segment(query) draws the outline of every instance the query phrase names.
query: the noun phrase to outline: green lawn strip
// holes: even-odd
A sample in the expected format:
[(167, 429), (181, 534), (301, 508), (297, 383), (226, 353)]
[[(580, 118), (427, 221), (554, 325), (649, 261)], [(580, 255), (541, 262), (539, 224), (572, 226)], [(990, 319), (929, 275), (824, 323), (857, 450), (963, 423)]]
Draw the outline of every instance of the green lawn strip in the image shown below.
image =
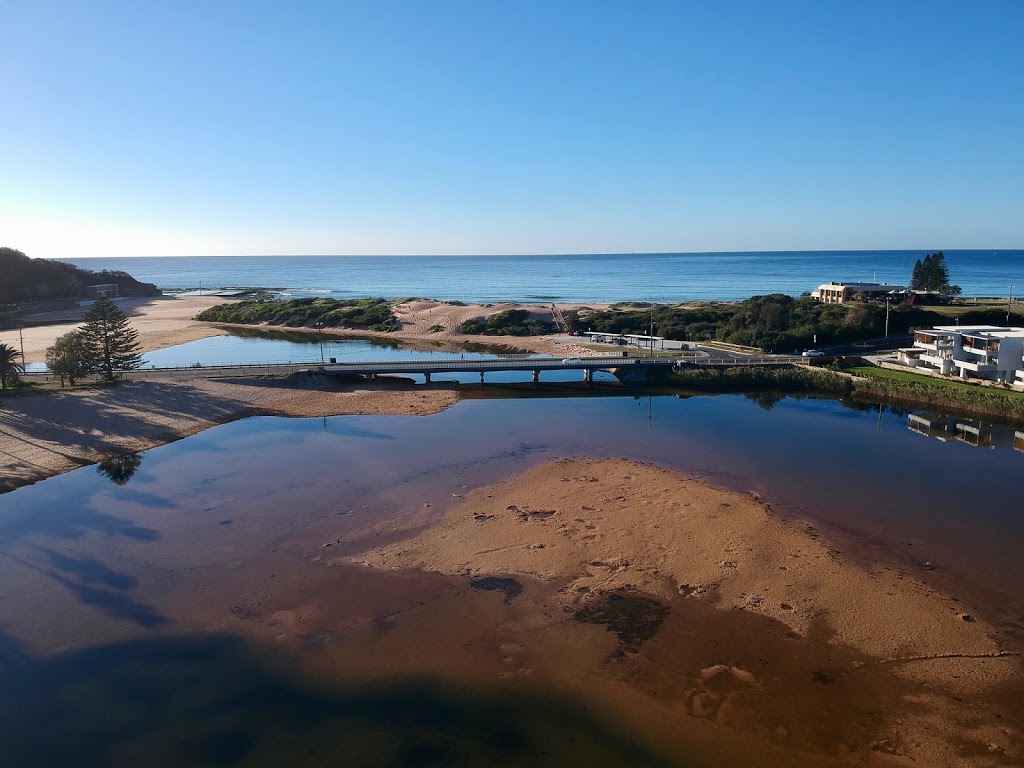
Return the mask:
[(985, 388), (980, 385), (967, 384), (957, 381), (943, 379), (906, 372), (868, 366), (859, 366), (847, 369), (846, 372), (859, 376), (908, 382), (925, 386), (930, 386), (977, 393), (983, 396), (990, 394), (996, 394), (1019, 398), (1024, 398), (1024, 393), (1010, 390)]

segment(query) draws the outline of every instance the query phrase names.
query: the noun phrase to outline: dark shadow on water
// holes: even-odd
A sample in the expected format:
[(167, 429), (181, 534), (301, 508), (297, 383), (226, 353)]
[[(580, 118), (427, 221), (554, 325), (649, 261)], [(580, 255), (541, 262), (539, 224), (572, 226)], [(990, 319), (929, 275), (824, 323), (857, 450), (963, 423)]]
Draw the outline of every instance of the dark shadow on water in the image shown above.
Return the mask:
[(90, 557), (71, 557), (34, 545), (30, 545), (46, 559), (54, 571), (9, 553), (0, 553), (1, 556), (56, 582), (73, 594), (77, 600), (98, 610), (109, 618), (131, 622), (141, 627), (152, 628), (165, 624), (167, 620), (152, 607), (136, 601), (125, 592), (138, 586), (134, 577), (116, 571)]
[(76, 540), (92, 532), (111, 537), (121, 536), (144, 542), (157, 542), (160, 537), (158, 532), (112, 515), (96, 511), (88, 506), (88, 500), (72, 499), (63, 504), (50, 507), (45, 515), (30, 513), (16, 513), (0, 519), (0, 551), (4, 550), (7, 544), (34, 534), (65, 540)]
[(0, 634), (0, 734), (4, 765), (14, 768), (153, 766), (647, 766), (680, 765), (657, 756), (575, 702), (547, 693), (530, 693), (520, 690), (455, 688), (424, 680), (393, 680), (372, 684), (345, 685), (305, 680), (285, 658), (232, 637), (209, 635), (135, 641), (79, 651), (39, 661), (28, 658), (17, 642)]
[(125, 502), (152, 509), (174, 509), (176, 504), (167, 498), (132, 487), (121, 487), (116, 494), (116, 499), (121, 502)]
[(68, 577), (73, 578), (84, 584), (96, 584), (107, 588), (119, 590), (128, 590), (133, 589), (138, 585), (135, 577), (115, 571), (108, 566), (92, 557), (86, 556), (74, 557), (65, 555), (46, 548), (34, 545), (30, 545), (46, 558), (50, 566)]
[(47, 574), (75, 595), (80, 602), (95, 608), (110, 618), (129, 621), (141, 627), (154, 628), (166, 623), (166, 619), (159, 615), (153, 607), (138, 602), (121, 592), (98, 588), (54, 573)]

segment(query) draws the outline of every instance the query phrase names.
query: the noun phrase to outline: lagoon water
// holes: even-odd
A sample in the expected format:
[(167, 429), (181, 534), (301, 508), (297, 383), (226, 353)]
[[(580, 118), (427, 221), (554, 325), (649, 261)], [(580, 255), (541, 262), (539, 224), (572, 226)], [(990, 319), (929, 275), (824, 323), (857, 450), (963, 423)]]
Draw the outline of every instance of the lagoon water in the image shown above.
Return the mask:
[[(907, 429), (906, 413), (888, 409), (850, 409), (833, 400), (621, 395), (609, 397), (470, 399), (431, 417), (250, 418), (148, 451), (134, 473), (115, 482), (90, 466), (0, 496), (0, 733), (11, 765), (131, 765), (138, 755), (159, 754), (166, 765), (301, 765), (354, 764), (484, 764), (500, 752), (539, 765), (666, 765), (631, 737), (615, 730), (557, 691), (486, 694), (492, 688), (398, 680), (330, 685), (309, 675), (328, 651), (344, 656), (369, 630), (387, 652), (387, 616), (370, 621), (355, 598), (363, 589), (386, 606), (387, 594), (349, 571), (325, 567), (321, 542), (345, 541), (349, 552), (380, 541), (380, 524), (422, 509), (442, 510), (466, 489), (510, 477), (537, 463), (573, 456), (627, 456), (701, 476), (737, 490), (759, 492), (776, 511), (867, 537), (900, 551), (911, 575), (927, 560), (957, 582), (960, 596), (1011, 594), (1024, 579), (1018, 544), (1024, 536), (1017, 484), (1024, 456), (1010, 447), (991, 449), (926, 438)], [(290, 612), (257, 614), (284, 594), (301, 606), (324, 578), (343, 612), (356, 610), (343, 633), (319, 631), (315, 612), (305, 644), (282, 655), (224, 630), (247, 620), (288, 626)], [(677, 756), (672, 765), (718, 765)], [(985, 505), (976, 505), (979, 478), (985, 477)], [(400, 757), (383, 763), (375, 757), (384, 748)]]
[[(162, 257), (63, 259), (92, 270), (122, 270), (168, 291), (241, 287), (270, 287), (295, 296), (368, 297), (423, 297), (471, 302), (568, 303), (636, 301), (676, 302), (699, 300), (737, 300), (760, 294), (781, 293), (797, 296), (828, 281), (907, 283), (915, 260), (923, 257), (927, 251), (837, 251), (497, 256), (358, 256)], [(1024, 250), (971, 251), (947, 250), (945, 254), (953, 282), (961, 286), (964, 296), (1007, 297), (1011, 283), (1024, 291)]]

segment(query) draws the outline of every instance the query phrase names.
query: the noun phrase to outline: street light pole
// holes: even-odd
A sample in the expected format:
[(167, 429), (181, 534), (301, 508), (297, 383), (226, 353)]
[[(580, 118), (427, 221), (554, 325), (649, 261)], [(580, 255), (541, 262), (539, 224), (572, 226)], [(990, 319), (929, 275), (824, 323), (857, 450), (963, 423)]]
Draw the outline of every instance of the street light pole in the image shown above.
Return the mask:
[(1011, 284), (1009, 287), (1009, 292), (1007, 314), (1007, 326), (1009, 326), (1010, 322), (1011, 309), (1012, 303), (1012, 291), (1015, 286)]
[(321, 356), (321, 360), (322, 366), (325, 362), (324, 355), (322, 336), (322, 329), (323, 325), (322, 321), (318, 320), (316, 324), (318, 331), (318, 338), (320, 349)]
[(890, 299), (888, 295), (886, 295), (886, 304), (885, 327), (885, 337), (887, 340), (889, 333), (889, 321), (890, 303)]
[(22, 363), (22, 367), (23, 371), (27, 370), (26, 367), (26, 362), (24, 350), (23, 332), (23, 325), (19, 323), (18, 325), (20, 346), (21, 352)]

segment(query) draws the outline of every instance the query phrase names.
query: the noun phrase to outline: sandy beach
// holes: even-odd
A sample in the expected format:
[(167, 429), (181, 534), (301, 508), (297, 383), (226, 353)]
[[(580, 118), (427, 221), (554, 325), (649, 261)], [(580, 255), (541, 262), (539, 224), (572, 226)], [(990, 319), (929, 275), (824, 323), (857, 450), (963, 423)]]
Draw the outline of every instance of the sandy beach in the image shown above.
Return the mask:
[[(490, 305), (454, 304), (431, 300), (416, 300), (397, 305), (394, 310), (402, 325), (400, 330), (382, 336), (403, 341), (424, 341), (456, 344), (469, 341), (480, 343), (507, 343), (540, 352), (571, 352), (587, 354), (586, 348), (556, 343), (547, 337), (510, 337), (506, 338), (470, 336), (458, 333), (459, 326), (470, 319), (487, 317), (509, 309), (524, 309), (540, 319), (552, 321), (552, 305), (526, 305), (498, 304)], [(151, 298), (126, 298), (118, 301), (118, 306), (124, 311), (139, 334), (140, 349), (145, 352), (225, 333), (227, 327), (193, 320), (204, 309), (233, 300), (212, 296), (167, 296)], [(83, 308), (25, 316), (22, 321), (26, 326), (20, 334), (17, 329), (0, 330), (0, 341), (20, 350), (23, 338), (26, 362), (44, 362), (45, 351), (57, 337), (78, 327)], [(330, 329), (323, 334), (339, 338), (365, 336), (367, 332)], [(562, 311), (578, 309), (580, 305), (559, 305)], [(276, 328), (295, 332), (303, 329)], [(586, 305), (596, 309), (607, 305)], [(433, 326), (439, 326), (444, 330), (432, 331)]]
[[(193, 319), (200, 311), (226, 301), (223, 297), (201, 296), (178, 297), (174, 296), (118, 299), (117, 305), (130, 319), (132, 327), (138, 331), (141, 351), (146, 352), (211, 336), (223, 335), (224, 331), (213, 326)], [(26, 327), (22, 329), (20, 338), (18, 329), (0, 330), (0, 343), (9, 344), (20, 351), (23, 337), (26, 362), (44, 362), (46, 350), (59, 336), (74, 330), (79, 326), (84, 308), (24, 316), (21, 321)]]
[[(320, 382), (311, 388), (307, 382), (240, 380), (210, 380), (197, 378), (163, 382), (138, 382), (111, 387), (101, 386), (0, 398), (0, 493), (117, 454), (147, 449), (200, 431), (214, 425), (250, 415), (328, 416), (350, 414), (427, 414), (447, 407), (459, 397), (453, 387), (407, 389), (398, 384), (346, 386), (336, 391), (331, 382)], [(143, 352), (228, 332), (222, 327), (194, 320), (196, 313), (227, 300), (213, 296), (165, 297), (119, 300), (118, 304), (137, 331)], [(460, 335), (456, 330), (464, 321), (501, 312), (515, 305), (458, 305), (419, 299), (396, 307), (403, 329), (386, 337), (412, 343), (481, 341), (481, 337)], [(46, 348), (59, 336), (78, 327), (82, 309), (27, 316), (22, 334), (27, 362), (43, 362)], [(542, 337), (506, 340), (542, 352), (585, 354), (590, 350)], [(21, 349), (18, 330), (0, 331), (0, 341)], [(550, 321), (551, 306), (520, 307)], [(333, 331), (329, 334), (338, 337), (366, 336), (365, 332)], [(444, 326), (440, 333), (429, 330), (436, 325)]]

